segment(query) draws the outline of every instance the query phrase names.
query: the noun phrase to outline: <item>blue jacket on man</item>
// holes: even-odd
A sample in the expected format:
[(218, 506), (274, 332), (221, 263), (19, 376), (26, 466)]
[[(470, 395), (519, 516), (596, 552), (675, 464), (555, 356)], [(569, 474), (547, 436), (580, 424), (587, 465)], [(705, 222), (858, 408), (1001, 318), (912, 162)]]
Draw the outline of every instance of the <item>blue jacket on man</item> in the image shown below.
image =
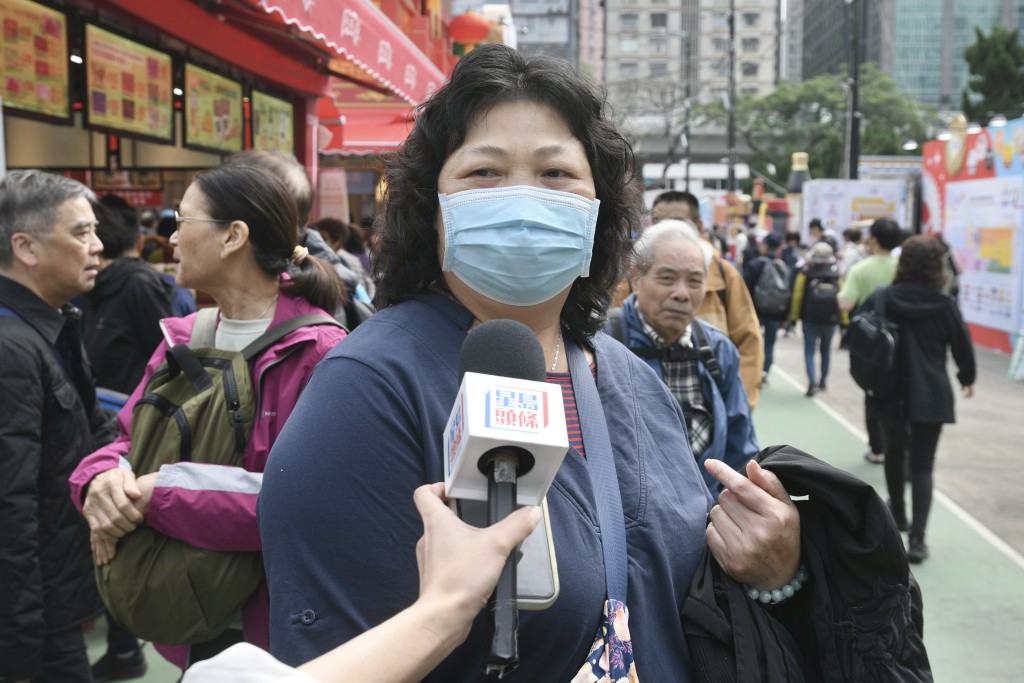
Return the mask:
[[(739, 355), (735, 346), (724, 333), (706, 322), (699, 322), (721, 370), (719, 387), (703, 360), (697, 360), (701, 375), (703, 392), (712, 410), (713, 434), (710, 445), (700, 457), (699, 462), (712, 458), (721, 460), (739, 472), (759, 451), (748, 401), (739, 374)], [(623, 333), (627, 347), (654, 348), (654, 343), (645, 333), (636, 307), (636, 295), (632, 294), (624, 301), (622, 309)], [(717, 496), (722, 486), (700, 465), (699, 469), (713, 495)], [(655, 359), (643, 359), (663, 381), (664, 377), (661, 361)], [(610, 322), (604, 331), (615, 337)]]

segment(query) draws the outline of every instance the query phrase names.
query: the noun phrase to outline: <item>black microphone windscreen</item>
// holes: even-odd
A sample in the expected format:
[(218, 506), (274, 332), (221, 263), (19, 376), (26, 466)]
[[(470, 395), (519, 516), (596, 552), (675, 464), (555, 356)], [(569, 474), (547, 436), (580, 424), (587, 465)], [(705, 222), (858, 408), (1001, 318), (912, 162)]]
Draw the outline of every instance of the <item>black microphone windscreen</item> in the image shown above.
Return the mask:
[(546, 369), (543, 349), (534, 332), (524, 324), (510, 319), (499, 319), (483, 323), (469, 332), (460, 353), (459, 364), (459, 378), (460, 382), (466, 372), (470, 372), (542, 382), (546, 381)]

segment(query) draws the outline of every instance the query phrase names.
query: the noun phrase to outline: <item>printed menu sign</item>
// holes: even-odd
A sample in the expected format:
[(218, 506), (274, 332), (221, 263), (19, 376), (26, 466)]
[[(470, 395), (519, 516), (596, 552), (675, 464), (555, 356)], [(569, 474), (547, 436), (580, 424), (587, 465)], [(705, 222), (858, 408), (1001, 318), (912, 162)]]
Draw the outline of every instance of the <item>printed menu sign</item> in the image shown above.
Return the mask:
[(90, 126), (112, 129), (120, 132), (170, 141), (174, 140), (171, 57), (92, 25), (86, 25), (86, 77), (88, 122)]
[(242, 89), (241, 84), (187, 63), (185, 69), (186, 140), (187, 145), (228, 152), (241, 151), (243, 134)]
[(294, 153), (294, 119), (293, 106), (290, 102), (253, 90), (251, 99), (252, 111), (253, 139), (253, 149), (277, 151), (290, 155)]
[(0, 0), (0, 16), (2, 20), (2, 49), (0, 53), (0, 71), (3, 75), (0, 84), (4, 106), (29, 112), (66, 119), (70, 119), (68, 51), (65, 15), (27, 0)]

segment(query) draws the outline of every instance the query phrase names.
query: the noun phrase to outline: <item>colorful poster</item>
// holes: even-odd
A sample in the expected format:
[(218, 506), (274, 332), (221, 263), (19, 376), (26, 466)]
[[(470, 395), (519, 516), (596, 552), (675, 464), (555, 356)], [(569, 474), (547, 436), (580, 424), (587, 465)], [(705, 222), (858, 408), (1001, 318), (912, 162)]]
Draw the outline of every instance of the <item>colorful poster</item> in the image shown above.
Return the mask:
[(976, 326), (971, 333), (985, 345), (1005, 351), (1011, 350), (1010, 335), (1019, 331), (1024, 323), (1024, 120), (1017, 119), (1000, 126), (991, 126), (978, 132), (968, 132), (965, 120), (953, 121), (948, 139), (927, 142), (923, 147), (922, 208), (922, 229), (926, 234), (941, 232), (951, 246), (962, 271), (959, 301), (966, 321)]
[(172, 61), (170, 56), (92, 25), (86, 25), (86, 100), (88, 125), (134, 135), (166, 141), (174, 141), (172, 77)]
[(64, 14), (27, 0), (0, 0), (0, 15), (3, 25), (3, 47), (0, 57), (2, 77), (0, 85), (4, 106), (29, 112), (66, 119), (70, 118), (70, 104), (66, 18)]
[(290, 102), (253, 90), (251, 101), (252, 110), (253, 149), (277, 151), (290, 155), (294, 154), (294, 108)]
[(230, 153), (241, 151), (243, 146), (242, 84), (190, 64), (185, 65), (185, 142), (189, 145)]
[(1014, 333), (1017, 327), (1019, 284), (1022, 275), (1018, 254), (1020, 249), (1021, 217), (1024, 210), (1024, 190), (1020, 177), (1006, 177), (946, 183), (946, 221), (944, 237), (954, 250), (962, 271), (960, 282), (960, 304), (965, 320), (997, 330)]

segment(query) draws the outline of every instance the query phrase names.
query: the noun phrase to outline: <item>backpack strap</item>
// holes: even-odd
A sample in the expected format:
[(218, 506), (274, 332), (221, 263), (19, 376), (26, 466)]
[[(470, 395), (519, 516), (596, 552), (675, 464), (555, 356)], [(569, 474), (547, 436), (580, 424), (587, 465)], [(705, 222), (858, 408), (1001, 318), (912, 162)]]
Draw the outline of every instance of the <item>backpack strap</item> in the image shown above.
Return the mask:
[(308, 314), (293, 317), (269, 329), (263, 334), (240, 351), (248, 362), (268, 347), (292, 332), (306, 326), (329, 325), (345, 329), (338, 321), (328, 316), (317, 314)]
[(886, 313), (886, 295), (888, 287), (886, 286), (878, 286), (875, 291), (874, 308), (880, 319), (884, 322), (887, 320)]
[(215, 308), (203, 308), (198, 311), (193, 327), (188, 346), (191, 348), (213, 348), (215, 341), (216, 327), (219, 309)]
[(720, 391), (722, 390), (722, 374), (721, 367), (711, 348), (701, 324), (695, 318), (691, 323), (692, 334), (698, 350), (700, 358), (704, 363)]

